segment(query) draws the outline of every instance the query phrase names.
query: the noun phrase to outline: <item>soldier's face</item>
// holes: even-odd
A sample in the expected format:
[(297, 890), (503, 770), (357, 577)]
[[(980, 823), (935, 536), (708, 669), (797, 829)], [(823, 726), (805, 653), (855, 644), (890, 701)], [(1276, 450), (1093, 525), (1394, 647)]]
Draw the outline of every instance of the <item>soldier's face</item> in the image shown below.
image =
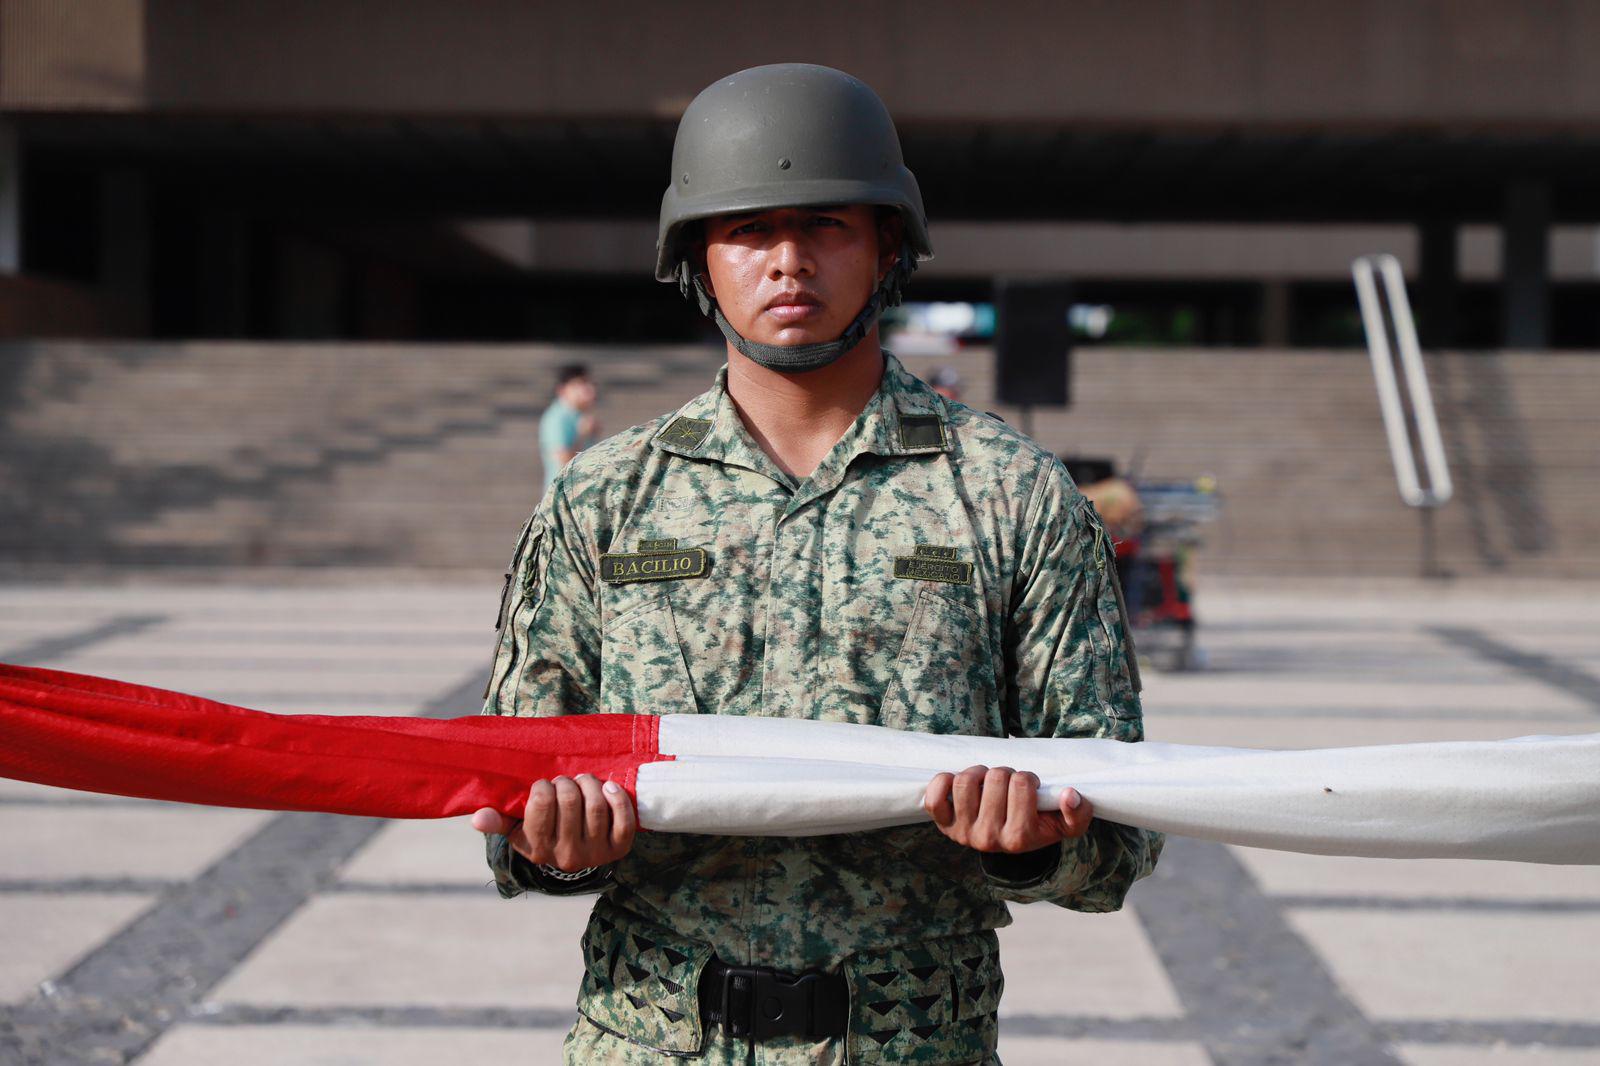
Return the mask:
[(759, 343), (784, 347), (836, 340), (864, 306), (884, 273), (892, 266), (898, 246), (897, 215), (880, 222), (878, 210), (869, 204), (832, 207), (786, 208), (749, 214), (721, 216), (705, 221), (703, 255), (707, 284), (726, 318), (741, 336)]

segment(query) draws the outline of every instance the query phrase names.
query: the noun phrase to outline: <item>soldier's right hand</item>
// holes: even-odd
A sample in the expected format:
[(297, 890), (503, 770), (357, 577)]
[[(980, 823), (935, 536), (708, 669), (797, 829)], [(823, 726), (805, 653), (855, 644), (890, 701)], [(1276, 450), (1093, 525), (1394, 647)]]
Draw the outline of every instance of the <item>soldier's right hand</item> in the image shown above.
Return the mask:
[(571, 872), (615, 862), (630, 851), (637, 831), (636, 813), (627, 792), (614, 782), (601, 783), (594, 775), (582, 774), (575, 778), (564, 777), (533, 782), (522, 821), (512, 821), (491, 808), (482, 808), (472, 815), (472, 826), (484, 834), (505, 834), (512, 848), (530, 861)]

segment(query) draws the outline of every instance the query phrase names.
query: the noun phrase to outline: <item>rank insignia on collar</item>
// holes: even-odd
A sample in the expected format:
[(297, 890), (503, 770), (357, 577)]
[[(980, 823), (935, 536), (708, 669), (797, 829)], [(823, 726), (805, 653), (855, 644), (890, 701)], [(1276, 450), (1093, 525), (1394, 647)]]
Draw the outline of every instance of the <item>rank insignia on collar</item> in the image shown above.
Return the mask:
[(706, 550), (697, 548), (665, 551), (643, 551), (632, 553), (608, 553), (600, 555), (600, 577), (605, 582), (613, 585), (645, 581), (676, 580), (703, 576), (707, 571), (708, 556)]
[(713, 421), (682, 416), (678, 416), (656, 437), (659, 441), (692, 449), (698, 447), (710, 432)]
[(942, 419), (938, 415), (916, 414), (900, 414), (899, 431), (901, 446), (907, 449), (942, 448), (946, 446), (946, 441)]

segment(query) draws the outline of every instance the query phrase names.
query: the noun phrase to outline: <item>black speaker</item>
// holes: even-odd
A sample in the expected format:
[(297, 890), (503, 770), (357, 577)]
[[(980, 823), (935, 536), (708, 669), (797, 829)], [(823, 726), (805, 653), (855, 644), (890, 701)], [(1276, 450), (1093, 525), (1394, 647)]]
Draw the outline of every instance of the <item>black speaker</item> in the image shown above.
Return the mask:
[(995, 284), (996, 316), (995, 369), (997, 399), (1004, 404), (1038, 406), (1042, 405), (1067, 406), (1070, 402), (1070, 363), (1071, 333), (1068, 315), (1072, 300), (1071, 284), (1060, 280), (1000, 279)]

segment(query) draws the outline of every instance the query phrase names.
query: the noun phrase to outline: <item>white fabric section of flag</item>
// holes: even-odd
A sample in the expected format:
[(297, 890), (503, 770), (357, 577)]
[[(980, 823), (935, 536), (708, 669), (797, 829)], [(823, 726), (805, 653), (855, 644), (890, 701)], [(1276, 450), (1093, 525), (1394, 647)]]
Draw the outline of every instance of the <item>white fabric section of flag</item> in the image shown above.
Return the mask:
[(676, 759), (642, 766), (637, 783), (641, 825), (655, 830), (742, 835), (811, 835), (857, 831), (928, 820), (920, 800), (932, 774), (979, 764), (1034, 771), (1042, 780), (1041, 809), (1055, 808), (1061, 789), (1071, 785), (1091, 800), (1099, 817), (1163, 832), (1246, 846), (1323, 854), (1383, 857), (1457, 857), (1568, 864), (1600, 864), (1600, 734), (1526, 737), (1505, 741), (1433, 743), (1284, 751), (1090, 739), (1007, 739), (916, 733), (865, 725), (731, 716), (667, 716), (661, 721), (660, 750)]

